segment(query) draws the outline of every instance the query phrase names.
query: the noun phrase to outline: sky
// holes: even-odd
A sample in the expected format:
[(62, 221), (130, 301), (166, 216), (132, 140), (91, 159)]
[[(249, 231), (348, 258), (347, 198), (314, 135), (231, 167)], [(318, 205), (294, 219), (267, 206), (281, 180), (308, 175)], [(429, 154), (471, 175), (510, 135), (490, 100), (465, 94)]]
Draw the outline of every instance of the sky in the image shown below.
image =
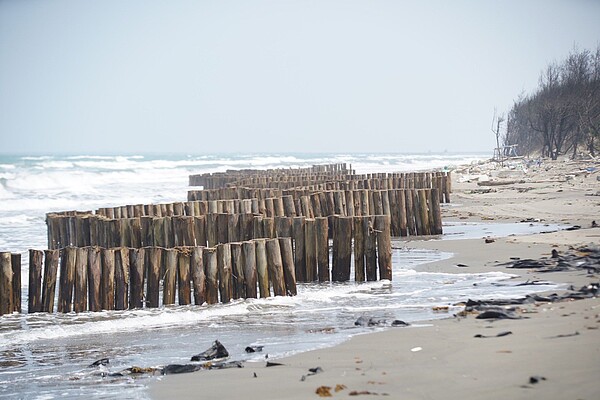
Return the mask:
[(274, 0), (154, 1), (0, 0), (0, 153), (39, 154), (117, 154), (168, 153), (199, 154), (231, 152), (492, 152), (496, 139), (490, 128), (495, 110), (508, 111), (520, 93), (535, 90), (540, 72), (547, 64), (564, 59), (575, 45), (580, 49), (595, 49), (600, 43), (600, 1), (588, 0), (422, 1), (346, 0)]

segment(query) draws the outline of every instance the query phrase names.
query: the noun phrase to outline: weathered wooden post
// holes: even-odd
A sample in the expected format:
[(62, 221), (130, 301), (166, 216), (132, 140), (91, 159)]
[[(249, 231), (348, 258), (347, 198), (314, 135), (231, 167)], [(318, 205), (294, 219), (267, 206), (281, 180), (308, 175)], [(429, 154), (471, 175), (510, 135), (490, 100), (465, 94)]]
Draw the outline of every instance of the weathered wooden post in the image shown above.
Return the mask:
[(187, 247), (178, 249), (178, 301), (179, 305), (189, 305), (191, 302), (191, 283), (190, 270), (191, 252), (191, 248)]
[(130, 286), (129, 307), (130, 309), (143, 308), (144, 294), (144, 282), (145, 260), (145, 249), (135, 249), (131, 248), (129, 253), (130, 271)]
[(204, 268), (203, 251), (204, 247), (195, 247), (192, 249), (191, 264), (191, 268), (192, 278), (194, 293), (194, 303), (197, 305), (202, 305), (206, 300), (206, 276)]
[(316, 240), (317, 262), (317, 269), (318, 281), (323, 282), (330, 281), (329, 249), (328, 230), (328, 217), (319, 217), (315, 218), (316, 230)]
[(333, 244), (333, 257), (332, 280), (340, 282), (348, 281), (350, 278), (351, 254), (352, 248), (352, 233), (353, 221), (352, 217), (335, 216), (334, 221)]
[(372, 216), (367, 217), (366, 232), (363, 229), (363, 235), (365, 238), (365, 251), (366, 271), (366, 275), (367, 281), (377, 281), (377, 266), (376, 237), (376, 233), (374, 230), (374, 217)]
[(265, 298), (270, 297), (269, 279), (267, 254), (266, 245), (266, 239), (259, 239), (255, 240), (256, 246), (256, 255), (257, 273), (258, 279), (259, 293), (261, 298)]
[(232, 280), (233, 298), (236, 299), (242, 298), (246, 298), (245, 282), (244, 273), (244, 263), (242, 247), (242, 243), (238, 242), (230, 243), (231, 247), (232, 273)]
[(102, 274), (101, 249), (97, 246), (89, 247), (88, 254), (88, 286), (89, 290), (88, 294), (89, 304), (89, 310), (96, 312), (102, 310), (102, 298), (101, 294)]
[(58, 303), (58, 312), (67, 313), (72, 310), (72, 304), (75, 275), (76, 253), (76, 247), (67, 247), (61, 250), (60, 279)]
[(178, 259), (177, 254), (178, 253), (176, 249), (171, 248), (169, 249), (165, 249), (165, 272), (163, 282), (163, 306), (175, 304), (177, 277), (177, 269), (178, 264), (177, 259)]
[(205, 247), (207, 244), (207, 237), (206, 222), (207, 220), (205, 215), (194, 216), (194, 228), (195, 246)]
[(294, 250), (295, 274), (296, 278), (298, 282), (306, 282), (306, 277), (305, 273), (306, 269), (305, 238), (305, 217), (293, 217), (292, 235), (295, 247)]
[(13, 311), (16, 312), (21, 313), (22, 309), (21, 300), (22, 291), (21, 290), (21, 269), (22, 265), (21, 260), (21, 253), (12, 253), (11, 256), (11, 264), (13, 275), (12, 283), (13, 289)]
[(74, 311), (77, 313), (88, 311), (88, 247), (81, 247), (76, 249), (75, 285), (74, 300)]
[(43, 253), (42, 251), (30, 249), (29, 252), (29, 275), (28, 306), (28, 313), (34, 313), (42, 311), (42, 279)]
[(443, 233), (442, 220), (441, 213), (439, 189), (435, 188), (431, 190), (431, 214), (433, 217), (433, 223), (432, 234), (438, 235)]
[(283, 269), (283, 264), (281, 256), (281, 252), (278, 239), (270, 239), (266, 241), (269, 277), (273, 286), (274, 296), (286, 296), (285, 283)]
[(146, 296), (147, 300), (146, 307), (155, 308), (159, 307), (160, 275), (163, 253), (163, 249), (159, 247), (150, 247), (146, 248), (148, 256), (147, 281), (147, 294)]
[(9, 252), (0, 252), (0, 315), (9, 314), (13, 312), (14, 305), (13, 302), (13, 277), (11, 253)]
[(387, 215), (379, 215), (375, 217), (375, 228), (377, 235), (377, 240), (379, 275), (380, 279), (392, 280), (392, 256), (390, 226), (390, 217)]
[(281, 256), (283, 268), (284, 282), (285, 282), (286, 292), (287, 295), (293, 296), (297, 294), (295, 271), (293, 251), (292, 245), (292, 241), (290, 237), (282, 237), (278, 239), (279, 241), (279, 245), (281, 252)]
[(115, 310), (126, 310), (129, 304), (130, 265), (129, 260), (129, 249), (125, 247), (120, 248), (115, 250)]
[(275, 225), (276, 237), (292, 237), (292, 218), (283, 216), (281, 217), (275, 217)]
[(354, 260), (355, 282), (365, 282), (365, 238), (364, 233), (368, 231), (368, 217), (364, 217), (354, 217), (353, 221), (354, 245)]
[(306, 256), (305, 257), (306, 269), (305, 274), (305, 278), (307, 282), (311, 282), (316, 280), (318, 276), (317, 269), (317, 255), (316, 232), (316, 224), (315, 219), (311, 218), (307, 218), (305, 221), (305, 241), (304, 243)]
[(54, 305), (56, 285), (58, 267), (59, 257), (59, 249), (54, 249), (52, 250), (45, 250), (44, 253), (45, 257), (44, 262), (44, 276), (43, 281), (42, 304), (42, 311), (52, 313), (54, 310)]
[(257, 298), (257, 281), (256, 258), (256, 247), (254, 242), (246, 241), (242, 243), (243, 257), (244, 265), (243, 263), (244, 276), (245, 284), (244, 284), (246, 293), (245, 294), (245, 298)]
[(209, 304), (215, 304), (219, 302), (218, 295), (218, 291), (219, 287), (218, 280), (218, 271), (217, 252), (217, 248), (213, 247), (208, 247), (203, 249), (203, 253), (206, 276), (206, 302)]
[(219, 291), (221, 303), (228, 303), (232, 298), (232, 276), (231, 253), (231, 247), (229, 243), (222, 243), (217, 246), (218, 280), (219, 278)]

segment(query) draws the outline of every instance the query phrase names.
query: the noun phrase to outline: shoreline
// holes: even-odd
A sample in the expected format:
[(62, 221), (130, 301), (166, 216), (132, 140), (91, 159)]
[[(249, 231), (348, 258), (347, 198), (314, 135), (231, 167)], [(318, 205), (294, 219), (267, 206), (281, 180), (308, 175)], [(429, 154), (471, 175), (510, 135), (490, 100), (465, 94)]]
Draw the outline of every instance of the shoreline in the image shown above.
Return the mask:
[[(451, 317), (429, 321), (426, 327), (391, 328), (384, 331), (355, 336), (337, 346), (302, 353), (276, 360), (283, 366), (266, 368), (265, 363), (246, 363), (244, 368), (204, 371), (189, 374), (166, 376), (150, 384), (149, 394), (152, 399), (187, 398), (225, 399), (230, 398), (295, 399), (318, 398), (317, 389), (326, 385), (333, 397), (356, 395), (388, 395), (392, 398), (421, 399), (462, 397), (468, 399), (572, 398), (593, 399), (598, 395), (597, 377), (600, 371), (600, 300), (594, 299), (520, 305), (522, 319), (478, 320), (472, 315), (462, 318)], [(599, 220), (600, 198), (594, 198), (597, 173), (570, 174), (579, 164), (549, 161), (544, 167), (527, 173), (522, 169), (490, 169), (488, 175), (509, 181), (519, 177), (518, 183), (496, 186), (489, 192), (482, 191), (476, 180), (460, 180), (483, 171), (488, 165), (467, 166), (454, 175), (452, 204), (443, 210), (445, 221), (489, 221), (516, 222), (528, 218), (545, 222), (578, 225), (583, 229), (542, 234), (496, 238), (487, 244), (483, 239), (443, 240), (406, 240), (401, 242), (408, 248), (427, 248), (453, 252), (452, 258), (419, 266), (418, 271), (460, 273), (500, 271), (518, 276), (519, 280), (545, 280), (579, 287), (598, 281), (598, 275), (591, 276), (582, 270), (538, 273), (532, 270), (511, 269), (496, 265), (513, 257), (537, 259), (550, 256), (553, 249), (561, 253), (574, 246), (600, 242), (600, 228), (588, 228), (594, 218)], [(319, 367), (324, 371), (310, 376), (309, 368)], [(510, 335), (495, 337), (498, 333), (509, 331)], [(571, 179), (559, 179), (572, 174)], [(476, 339), (477, 333), (486, 337)]]

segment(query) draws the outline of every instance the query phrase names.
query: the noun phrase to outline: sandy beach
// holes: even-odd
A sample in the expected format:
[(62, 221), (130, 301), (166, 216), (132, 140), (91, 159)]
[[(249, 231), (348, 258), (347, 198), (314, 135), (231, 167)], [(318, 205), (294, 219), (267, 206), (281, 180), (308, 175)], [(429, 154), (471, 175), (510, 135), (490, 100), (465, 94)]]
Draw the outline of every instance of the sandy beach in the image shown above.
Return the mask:
[[(448, 318), (433, 321), (422, 327), (394, 328), (381, 332), (357, 336), (336, 347), (308, 352), (275, 361), (284, 365), (266, 368), (266, 363), (246, 363), (243, 368), (204, 371), (180, 375), (164, 376), (150, 386), (151, 398), (208, 399), (310, 399), (329, 394), (333, 397), (384, 395), (396, 399), (532, 399), (597, 399), (600, 395), (600, 303), (597, 298), (554, 302), (541, 301), (514, 306), (518, 319), (476, 319), (476, 314), (448, 312)], [(593, 227), (593, 221), (600, 222), (600, 162), (543, 161), (538, 164), (516, 160), (504, 166), (489, 163), (465, 166), (454, 171), (452, 204), (443, 208), (444, 221), (479, 221), (560, 223), (581, 228), (537, 235), (461, 240), (405, 240), (396, 244), (406, 247), (437, 249), (454, 253), (453, 258), (420, 266), (419, 270), (454, 273), (500, 271), (516, 275), (518, 281), (552, 281), (564, 284), (564, 294), (570, 285), (577, 289), (600, 280), (598, 275), (582, 269), (554, 272), (538, 272), (534, 269), (512, 269), (498, 265), (516, 259), (532, 259), (549, 258), (554, 249), (561, 255), (583, 245), (600, 244), (600, 228)], [(323, 371), (313, 374), (309, 369), (318, 367)]]

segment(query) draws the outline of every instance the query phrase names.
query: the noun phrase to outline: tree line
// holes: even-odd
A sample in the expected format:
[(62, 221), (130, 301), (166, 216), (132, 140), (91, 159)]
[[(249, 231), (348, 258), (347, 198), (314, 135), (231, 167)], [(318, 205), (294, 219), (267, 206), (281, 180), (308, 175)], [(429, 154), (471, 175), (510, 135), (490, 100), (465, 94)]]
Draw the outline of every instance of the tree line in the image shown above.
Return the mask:
[(566, 59), (561, 62), (552, 62), (541, 72), (537, 89), (531, 94), (521, 94), (506, 115), (495, 116), (491, 129), (499, 138), (502, 124), (504, 133), (502, 140), (504, 146), (518, 144), (519, 152), (525, 155), (536, 153), (556, 160), (558, 156), (567, 154), (575, 158), (584, 153), (595, 156), (600, 148), (600, 44), (594, 51), (573, 49)]

